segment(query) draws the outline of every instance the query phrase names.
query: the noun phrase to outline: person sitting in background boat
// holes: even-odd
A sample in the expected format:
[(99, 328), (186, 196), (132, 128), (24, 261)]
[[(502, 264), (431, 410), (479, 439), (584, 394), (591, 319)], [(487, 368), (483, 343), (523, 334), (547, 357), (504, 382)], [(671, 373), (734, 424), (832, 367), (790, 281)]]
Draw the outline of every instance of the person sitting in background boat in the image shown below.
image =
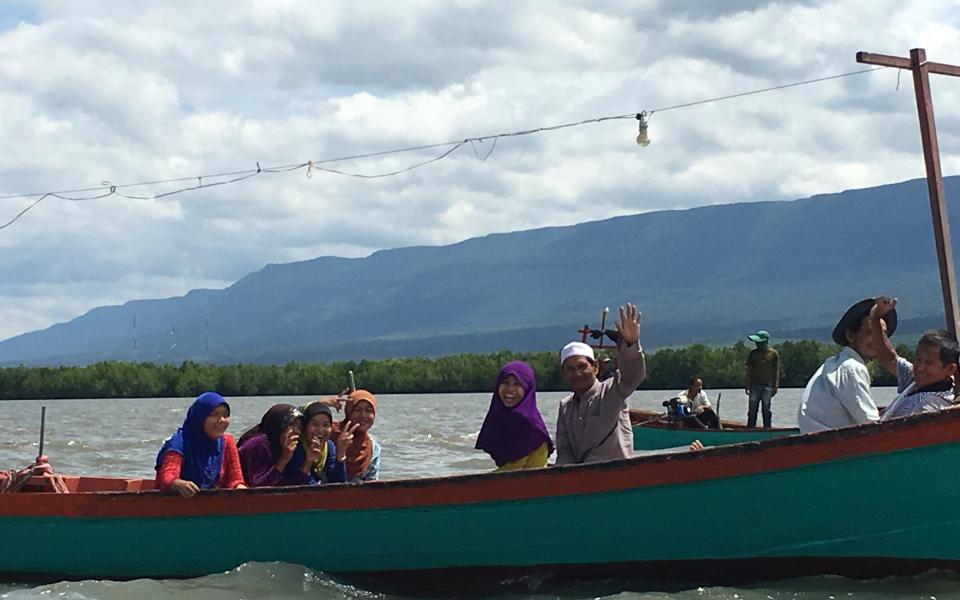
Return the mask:
[(241, 470), (236, 442), (230, 435), (225, 433), (230, 423), (230, 407), (226, 400), (216, 392), (207, 392), (197, 397), (188, 410), (186, 419), (176, 433), (164, 442), (156, 458), (156, 485), (162, 491), (174, 491), (187, 499), (196, 496), (199, 490), (216, 488), (237, 489), (246, 487)]
[(899, 394), (884, 412), (880, 420), (885, 421), (895, 418), (928, 412), (936, 412), (954, 405), (955, 398), (954, 389), (960, 355), (957, 340), (947, 332), (935, 330), (926, 332), (917, 342), (915, 364), (900, 357), (880, 325), (880, 320), (896, 307), (896, 300), (885, 297), (879, 297), (870, 312), (871, 325), (877, 339), (876, 347), (877, 359), (882, 367), (897, 378)]
[(688, 388), (677, 395), (679, 404), (685, 406), (687, 415), (684, 420), (689, 425), (696, 428), (704, 428), (719, 429), (719, 418), (712, 408), (711, 404), (703, 388), (703, 380), (698, 376), (693, 376), (690, 380)]
[[(803, 393), (798, 411), (798, 424), (801, 434), (879, 421), (879, 411), (871, 395), (870, 385), (871, 381), (866, 362), (876, 357), (876, 346), (877, 336), (870, 318), (871, 309), (876, 303), (876, 298), (868, 298), (856, 303), (847, 310), (832, 331), (832, 339), (843, 348), (841, 352), (827, 359), (810, 379)], [(879, 322), (880, 334), (892, 335), (897, 325), (897, 316), (895, 308), (891, 308)]]
[(633, 304), (619, 308), (619, 320), (615, 323), (618, 334), (618, 369), (610, 379), (602, 382), (597, 380), (598, 367), (591, 346), (581, 342), (571, 342), (562, 348), (560, 356), (561, 376), (573, 392), (560, 402), (556, 434), (557, 465), (573, 464), (632, 457), (633, 453), (633, 434), (626, 400), (645, 378), (645, 362), (642, 348), (639, 343), (640, 313)]
[(491, 402), (474, 448), (487, 452), (497, 465), (497, 471), (504, 471), (547, 467), (548, 456), (554, 452), (554, 446), (536, 402), (536, 380), (534, 371), (527, 363), (520, 361), (510, 361), (500, 370)]
[[(347, 478), (350, 483), (357, 483), (379, 479), (379, 473), (381, 446), (369, 432), (375, 421), (377, 401), (374, 395), (367, 390), (359, 389), (349, 394), (345, 404), (345, 418), (343, 422), (334, 424), (332, 436), (337, 447), (343, 445), (346, 449), (346, 458)], [(352, 439), (348, 440), (345, 435), (352, 433)]]
[(312, 483), (311, 469), (321, 452), (321, 444), (312, 444), (305, 452), (299, 464), (294, 463), (293, 458), (298, 446), (302, 430), (302, 414), (297, 408), (289, 404), (278, 404), (271, 407), (263, 416), (259, 424), (245, 432), (241, 437), (239, 443), (240, 462), (246, 482), (252, 487), (262, 487), (304, 485)]
[(352, 430), (356, 430), (357, 424), (348, 428), (346, 437), (341, 437), (341, 448), (334, 444), (330, 438), (333, 425), (333, 416), (332, 409), (321, 401), (314, 401), (302, 407), (303, 433), (291, 461), (295, 467), (307, 462), (308, 455), (317, 454), (310, 466), (311, 483), (321, 484), (330, 483), (342, 483), (347, 482), (346, 461), (346, 448), (352, 439)]

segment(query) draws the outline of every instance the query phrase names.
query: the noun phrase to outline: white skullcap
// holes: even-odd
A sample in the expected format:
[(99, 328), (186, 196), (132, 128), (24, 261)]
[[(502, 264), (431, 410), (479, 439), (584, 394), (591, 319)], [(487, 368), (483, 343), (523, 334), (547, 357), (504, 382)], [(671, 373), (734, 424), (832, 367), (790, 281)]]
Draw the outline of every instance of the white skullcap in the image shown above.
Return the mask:
[(588, 358), (592, 361), (595, 360), (594, 350), (587, 344), (582, 342), (570, 342), (561, 349), (560, 356), (561, 367), (566, 359), (572, 356), (584, 356)]

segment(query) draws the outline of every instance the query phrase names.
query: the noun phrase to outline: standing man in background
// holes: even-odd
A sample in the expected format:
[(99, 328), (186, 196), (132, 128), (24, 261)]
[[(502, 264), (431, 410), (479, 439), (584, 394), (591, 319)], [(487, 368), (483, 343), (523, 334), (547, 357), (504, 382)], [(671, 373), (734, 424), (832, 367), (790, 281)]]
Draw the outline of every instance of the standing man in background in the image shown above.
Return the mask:
[(768, 428), (772, 427), (771, 399), (778, 392), (780, 371), (779, 356), (777, 351), (769, 347), (769, 332), (761, 330), (746, 337), (756, 343), (756, 348), (750, 352), (746, 364), (746, 382), (745, 391), (749, 398), (748, 418), (747, 427), (756, 427), (758, 407), (762, 405), (763, 427)]

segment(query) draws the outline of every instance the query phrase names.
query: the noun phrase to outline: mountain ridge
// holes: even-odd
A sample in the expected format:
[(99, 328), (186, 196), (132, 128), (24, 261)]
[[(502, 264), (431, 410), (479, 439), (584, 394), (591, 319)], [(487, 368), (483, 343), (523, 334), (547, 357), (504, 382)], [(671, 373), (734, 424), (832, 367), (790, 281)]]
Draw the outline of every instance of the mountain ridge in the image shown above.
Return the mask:
[[(272, 362), (374, 358), (409, 355), (434, 355), (473, 351), (554, 349), (573, 337), (586, 321), (597, 327), (601, 308), (635, 300), (645, 313), (644, 344), (653, 347), (693, 342), (726, 343), (760, 327), (771, 331), (776, 339), (800, 336), (826, 340), (837, 316), (854, 300), (883, 292), (899, 296), (905, 323), (942, 323), (942, 307), (925, 179), (793, 200), (714, 205), (620, 216), (581, 224), (484, 235), (444, 246), (417, 246), (377, 251), (364, 258), (320, 257), (284, 264), (268, 264), (221, 290), (192, 290), (181, 297), (135, 300), (120, 305), (95, 308), (77, 318), (0, 342), (0, 364), (84, 364), (106, 359), (175, 361)], [(960, 177), (945, 178), (948, 199), (960, 188)], [(956, 231), (960, 220), (949, 220)]]

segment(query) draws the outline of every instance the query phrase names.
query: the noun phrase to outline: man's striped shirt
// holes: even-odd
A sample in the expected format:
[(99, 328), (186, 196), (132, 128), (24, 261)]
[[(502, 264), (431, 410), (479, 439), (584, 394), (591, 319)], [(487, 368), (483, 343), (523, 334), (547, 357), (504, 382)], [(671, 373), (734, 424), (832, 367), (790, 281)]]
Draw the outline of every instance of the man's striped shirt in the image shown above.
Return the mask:
[(918, 387), (914, 379), (913, 364), (899, 356), (897, 360), (897, 374), (899, 394), (883, 413), (880, 421), (887, 421), (894, 418), (903, 417), (922, 413), (937, 412), (954, 405), (954, 394), (952, 386), (946, 390), (937, 391), (933, 390), (925, 391), (917, 391)]

